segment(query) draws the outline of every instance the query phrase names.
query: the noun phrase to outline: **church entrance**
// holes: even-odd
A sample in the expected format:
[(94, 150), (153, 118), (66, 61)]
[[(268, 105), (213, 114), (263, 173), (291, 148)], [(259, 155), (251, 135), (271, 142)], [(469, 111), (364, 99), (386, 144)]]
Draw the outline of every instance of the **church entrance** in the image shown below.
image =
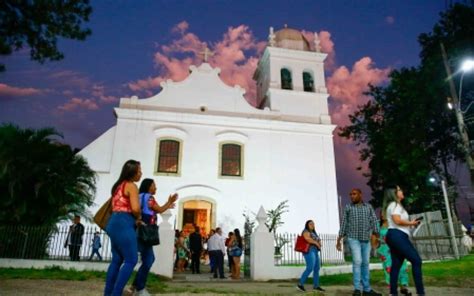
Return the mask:
[(183, 230), (187, 234), (193, 231), (193, 225), (196, 225), (200, 227), (201, 233), (203, 235), (207, 235), (211, 229), (215, 227), (215, 207), (213, 202), (202, 199), (191, 199), (180, 203), (179, 212), (178, 228)]

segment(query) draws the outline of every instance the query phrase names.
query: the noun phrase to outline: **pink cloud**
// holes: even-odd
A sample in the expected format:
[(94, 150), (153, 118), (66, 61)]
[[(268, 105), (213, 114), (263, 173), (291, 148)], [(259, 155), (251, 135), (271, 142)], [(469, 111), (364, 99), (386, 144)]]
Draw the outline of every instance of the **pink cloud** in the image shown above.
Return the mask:
[[(211, 65), (221, 68), (221, 77), (226, 84), (233, 85), (237, 84), (246, 89), (246, 96), (249, 100), (255, 98), (256, 88), (252, 76), (258, 62), (258, 57), (265, 47), (266, 42), (258, 42), (248, 26), (242, 25), (237, 27), (230, 27), (223, 35), (221, 40), (209, 46), (212, 53), (208, 60)], [(159, 51), (154, 54), (154, 62), (161, 75), (127, 83), (131, 90), (138, 92), (144, 91), (148, 96), (151, 90), (158, 90), (160, 84), (163, 80), (170, 79), (174, 81), (180, 81), (186, 78), (189, 74), (189, 65), (199, 65), (202, 61), (203, 50), (208, 46), (206, 42), (201, 41), (199, 37), (192, 33), (187, 32), (189, 25), (185, 22), (181, 22), (171, 30), (179, 35), (169, 44), (161, 46)], [(189, 55), (183, 58), (182, 54)], [(174, 56), (179, 55), (179, 58)]]
[(68, 70), (63, 70), (65, 71), (56, 72), (49, 75), (49, 78), (53, 79), (58, 87), (62, 87), (66, 86), (66, 87), (75, 89), (79, 89), (84, 91), (88, 89), (92, 83), (88, 77), (80, 73), (74, 71)]
[(44, 93), (47, 91), (39, 89), (29, 87), (27, 88), (22, 88), (18, 87), (10, 86), (6, 84), (0, 83), (0, 96), (9, 96), (11, 97), (24, 96), (39, 95)]
[(57, 107), (57, 111), (62, 112), (66, 112), (73, 111), (78, 109), (95, 110), (99, 109), (99, 107), (95, 100), (91, 99), (86, 99), (76, 98), (76, 97), (69, 100), (69, 101), (62, 105)]
[(95, 97), (102, 103), (108, 104), (111, 103), (115, 103), (119, 101), (119, 100), (117, 97), (105, 94), (105, 88), (103, 85), (95, 84), (92, 87), (92, 89), (91, 94)]
[(172, 32), (178, 32), (182, 33), (188, 29), (189, 28), (189, 24), (185, 21), (183, 21), (179, 23), (174, 27), (172, 28)]
[(327, 80), (328, 91), (331, 97), (334, 101), (331, 107), (332, 111), (331, 113), (333, 121), (340, 126), (349, 124), (348, 115), (353, 113), (359, 105), (366, 103), (369, 98), (363, 95), (363, 93), (369, 90), (368, 84), (379, 85), (387, 81), (391, 69), (389, 68), (382, 69), (376, 68), (371, 58), (365, 57), (355, 63), (350, 71), (346, 66), (338, 67)]
[[(325, 61), (325, 69), (330, 71), (335, 69), (336, 61), (336, 54), (335, 50), (334, 43), (331, 38), (331, 33), (327, 31), (321, 31), (318, 33), (318, 37), (320, 40), (321, 51), (324, 53), (328, 54), (328, 55)], [(309, 42), (312, 49), (314, 50), (314, 41), (315, 37), (313, 32), (303, 31), (301, 32)]]

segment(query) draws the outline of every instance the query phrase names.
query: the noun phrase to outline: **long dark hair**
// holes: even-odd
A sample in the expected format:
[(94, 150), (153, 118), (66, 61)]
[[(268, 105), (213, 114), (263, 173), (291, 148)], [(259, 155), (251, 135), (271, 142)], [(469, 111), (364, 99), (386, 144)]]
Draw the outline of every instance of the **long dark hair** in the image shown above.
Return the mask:
[(235, 230), (234, 228), (234, 234), (236, 237), (239, 249), (240, 247), (241, 249), (243, 245), (242, 241), (242, 238), (240, 232), (240, 230), (236, 228)]
[(118, 179), (114, 184), (112, 188), (111, 193), (113, 195), (115, 194), (116, 190), (121, 183), (125, 181), (130, 181), (135, 177), (138, 172), (139, 167), (141, 163), (135, 160), (128, 160), (123, 166), (121, 172), (121, 173)]
[(313, 222), (314, 224), (313, 220), (307, 220), (305, 223), (305, 225), (304, 230), (305, 230), (311, 233), (315, 233), (316, 235), (316, 232), (314, 228), (312, 231), (309, 229), (309, 223)]
[(151, 186), (154, 182), (154, 180), (149, 178), (144, 178), (146, 179), (143, 179), (140, 185), (139, 189), (139, 193), (149, 193), (150, 188)]

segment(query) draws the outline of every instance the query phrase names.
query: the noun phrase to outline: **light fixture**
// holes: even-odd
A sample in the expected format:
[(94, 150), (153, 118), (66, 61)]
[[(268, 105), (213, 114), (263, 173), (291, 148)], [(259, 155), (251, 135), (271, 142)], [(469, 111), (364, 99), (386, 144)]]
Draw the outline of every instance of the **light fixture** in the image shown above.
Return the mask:
[(447, 106), (451, 111), (454, 107), (453, 102), (451, 97), (447, 97)]
[(468, 59), (464, 61), (461, 67), (461, 70), (464, 72), (468, 72), (474, 69), (474, 60), (472, 59)]

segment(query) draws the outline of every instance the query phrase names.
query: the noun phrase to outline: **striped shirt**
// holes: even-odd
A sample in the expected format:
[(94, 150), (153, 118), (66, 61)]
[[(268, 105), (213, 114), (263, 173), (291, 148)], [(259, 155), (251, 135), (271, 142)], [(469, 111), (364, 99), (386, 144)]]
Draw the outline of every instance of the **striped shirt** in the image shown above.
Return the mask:
[(370, 240), (371, 234), (374, 233), (379, 234), (379, 226), (378, 220), (375, 214), (374, 210), (370, 204), (364, 203), (362, 202), (358, 204), (350, 204), (346, 205), (344, 212), (341, 228), (339, 232), (339, 237), (343, 237), (346, 236), (353, 239), (362, 240)]

